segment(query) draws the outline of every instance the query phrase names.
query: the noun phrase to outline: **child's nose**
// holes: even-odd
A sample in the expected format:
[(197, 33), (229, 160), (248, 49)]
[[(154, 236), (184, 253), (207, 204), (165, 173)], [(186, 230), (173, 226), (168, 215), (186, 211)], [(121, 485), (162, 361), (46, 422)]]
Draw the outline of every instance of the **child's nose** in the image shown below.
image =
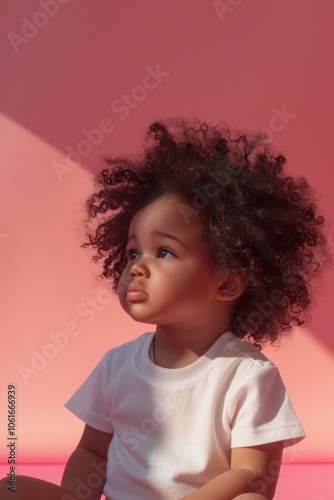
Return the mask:
[(147, 266), (144, 263), (142, 259), (139, 259), (135, 260), (131, 267), (130, 272), (130, 276), (134, 277), (138, 276), (142, 276), (146, 277), (150, 274), (149, 273)]

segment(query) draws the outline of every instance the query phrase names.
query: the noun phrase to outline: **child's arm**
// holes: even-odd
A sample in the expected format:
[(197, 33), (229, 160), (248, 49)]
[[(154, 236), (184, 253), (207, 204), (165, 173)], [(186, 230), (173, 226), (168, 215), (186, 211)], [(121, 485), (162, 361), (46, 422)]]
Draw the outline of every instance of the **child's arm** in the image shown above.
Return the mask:
[(82, 436), (76, 448), (70, 457), (66, 465), (62, 479), (61, 486), (66, 489), (80, 496), (79, 491), (88, 500), (99, 500), (101, 496), (106, 479), (107, 453), (113, 434), (103, 432), (86, 425)]
[(281, 441), (258, 446), (241, 448), (232, 448), (231, 453), (231, 469), (221, 474), (212, 480), (195, 492), (190, 494), (183, 498), (189, 500), (231, 500), (239, 495), (250, 493), (257, 493), (267, 498), (272, 499), (274, 495), (282, 458), (283, 445)]

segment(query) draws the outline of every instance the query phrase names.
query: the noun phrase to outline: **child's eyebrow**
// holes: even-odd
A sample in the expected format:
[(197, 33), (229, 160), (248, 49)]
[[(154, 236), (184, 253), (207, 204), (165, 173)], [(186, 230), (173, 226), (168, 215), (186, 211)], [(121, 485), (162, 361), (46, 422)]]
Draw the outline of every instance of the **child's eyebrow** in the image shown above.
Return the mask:
[[(184, 243), (174, 236), (164, 232), (155, 230), (155, 231), (152, 232), (152, 234), (157, 235), (155, 234), (160, 235), (167, 237), (176, 241), (185, 247), (186, 246)], [(133, 235), (129, 236), (127, 243), (132, 239), (136, 239), (136, 235), (135, 234), (131, 234)]]
[(153, 231), (153, 234), (157, 234), (167, 237), (176, 241), (184, 246), (185, 246), (185, 244), (177, 238), (174, 236), (164, 232), (160, 231)]

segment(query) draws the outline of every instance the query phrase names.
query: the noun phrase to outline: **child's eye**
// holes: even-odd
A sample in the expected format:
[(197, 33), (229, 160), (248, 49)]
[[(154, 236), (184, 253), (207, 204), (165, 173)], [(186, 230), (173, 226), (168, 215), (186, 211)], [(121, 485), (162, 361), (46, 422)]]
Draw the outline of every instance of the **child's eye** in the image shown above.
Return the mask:
[(134, 251), (136, 250), (131, 249), (126, 252), (128, 261), (131, 260), (133, 260), (137, 258), (138, 256), (138, 252)]
[[(170, 256), (174, 257), (174, 255), (171, 251), (166, 248), (160, 248), (158, 252), (158, 256), (161, 258), (164, 258)], [(167, 255), (168, 254), (170, 255)]]

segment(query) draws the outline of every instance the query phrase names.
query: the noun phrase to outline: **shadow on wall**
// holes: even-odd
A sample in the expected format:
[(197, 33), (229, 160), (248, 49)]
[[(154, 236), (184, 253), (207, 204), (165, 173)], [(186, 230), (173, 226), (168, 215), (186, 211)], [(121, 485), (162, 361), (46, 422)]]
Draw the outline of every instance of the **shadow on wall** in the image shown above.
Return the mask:
[[(223, 102), (226, 116), (236, 116), (235, 103), (241, 95), (235, 82), (242, 81), (249, 54), (244, 51), (245, 46), (252, 50), (254, 86), (251, 103), (245, 103), (240, 116), (254, 114), (254, 101), (258, 111), (267, 112), (268, 106), (258, 81), (262, 77), (275, 96), (271, 101), (275, 129), (267, 124), (272, 133), (282, 131), (297, 115), (288, 112), (285, 106), (278, 106), (276, 99), (281, 99), (281, 84), (276, 77), (294, 65), (292, 46), (306, 52), (304, 38), (310, 40), (310, 26), (323, 26), (330, 14), (325, 9), (304, 9), (301, 16), (299, 2), (293, 2), (288, 6), (266, 5), (261, 12), (242, 2), (237, 5), (227, 2), (226, 12), (218, 12), (215, 3), (193, 5), (186, 4), (162, 5), (150, 0), (128, 7), (120, 3), (83, 4), (75, 0), (30, 0), (23, 4), (13, 2), (7, 5), (2, 25), (7, 42), (1, 48), (4, 79), (0, 96), (0, 107), (2, 112), (58, 150), (60, 154), (47, 168), (51, 169), (60, 185), (79, 167), (94, 169), (95, 159), (109, 150), (117, 137), (117, 150), (124, 152), (130, 138), (143, 131), (138, 112), (144, 117), (145, 127), (156, 108), (168, 112), (175, 104), (192, 109), (202, 95), (201, 107), (215, 110), (218, 99), (222, 102), (221, 86), (235, 90), (234, 99), (229, 92)], [(330, 297), (324, 295), (320, 299), (315, 312), (312, 329), (334, 354), (334, 339), (329, 332)], [(318, 96), (317, 102), (311, 104), (307, 94), (302, 96), (304, 108), (319, 109), (327, 94), (319, 95), (317, 81), (308, 78), (308, 88)], [(265, 26), (270, 26), (271, 36), (268, 42), (275, 57), (266, 60), (265, 71), (261, 62)], [(331, 45), (326, 37), (319, 37), (317, 52), (325, 56)], [(296, 37), (295, 23), (286, 24), (283, 38), (281, 20), (294, 19), (298, 22), (300, 36)], [(309, 73), (309, 51), (306, 64), (296, 69), (301, 76)], [(198, 48), (198, 29), (202, 31), (201, 43)], [(147, 12), (149, 8), (154, 23), (147, 20)], [(199, 66), (205, 68), (202, 75), (197, 74)], [(328, 89), (332, 86), (327, 77), (321, 79), (328, 82)], [(265, 310), (260, 307), (257, 314), (265, 314)], [(324, 21), (314, 23), (314, 16)], [(264, 34), (258, 38), (253, 36), (256, 32)], [(252, 40), (250, 44), (250, 24), (252, 28)], [(202, 93), (210, 84), (210, 92)], [(294, 95), (293, 83), (289, 84)], [(219, 87), (214, 86), (218, 78)], [(224, 66), (218, 64), (223, 60)]]

